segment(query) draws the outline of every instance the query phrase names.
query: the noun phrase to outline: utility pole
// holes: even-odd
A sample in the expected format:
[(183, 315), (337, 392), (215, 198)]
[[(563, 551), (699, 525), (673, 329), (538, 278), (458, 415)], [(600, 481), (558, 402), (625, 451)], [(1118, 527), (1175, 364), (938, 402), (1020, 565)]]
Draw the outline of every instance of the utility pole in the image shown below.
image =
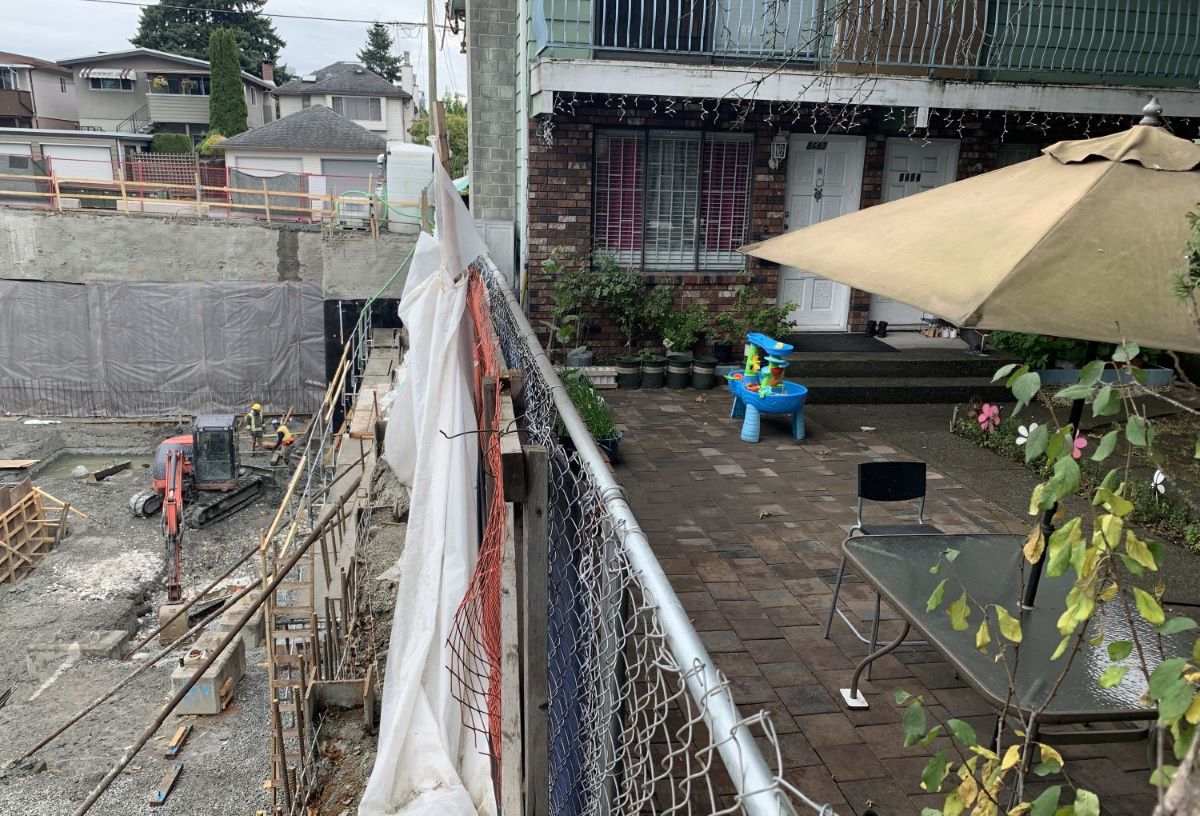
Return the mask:
[(434, 0), (426, 0), (427, 28), (429, 61), (428, 66), (428, 99), (429, 131), (438, 162), (448, 171), (448, 142), (445, 132), (444, 110), (437, 89), (437, 61)]

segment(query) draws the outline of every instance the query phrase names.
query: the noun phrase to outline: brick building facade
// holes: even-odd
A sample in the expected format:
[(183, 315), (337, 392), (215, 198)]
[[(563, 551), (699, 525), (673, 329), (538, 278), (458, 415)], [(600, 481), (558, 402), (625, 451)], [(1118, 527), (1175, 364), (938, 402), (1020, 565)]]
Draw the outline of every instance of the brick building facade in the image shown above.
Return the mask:
[[(826, 120), (808, 107), (782, 116), (764, 104), (748, 110), (732, 105), (668, 105), (643, 96), (635, 106), (623, 97), (617, 105), (611, 97), (592, 97), (586, 104), (576, 100), (557, 111), (550, 120), (530, 120), (528, 171), (527, 297), (534, 326), (543, 326), (553, 302), (553, 280), (541, 267), (557, 247), (564, 263), (589, 263), (597, 242), (593, 227), (596, 204), (596, 134), (611, 129), (728, 132), (751, 134), (752, 158), (744, 242), (761, 241), (787, 229), (787, 158), (771, 167), (772, 141), (780, 130), (865, 136), (860, 209), (883, 202), (888, 139), (907, 134), (912, 140), (945, 139), (957, 141), (956, 179), (962, 179), (1032, 155), (1036, 149), (1062, 139), (1100, 135), (1127, 127), (1132, 121), (1115, 116), (1093, 121), (1068, 115), (1032, 117), (995, 112), (955, 111), (932, 117), (928, 128), (913, 132), (881, 107), (862, 107), (850, 122)], [(738, 284), (749, 283), (762, 303), (775, 303), (779, 292), (779, 266), (749, 257), (744, 270), (672, 271), (645, 269), (648, 285), (667, 283), (675, 286), (677, 307), (703, 302), (710, 313), (731, 309)], [(622, 339), (612, 322), (601, 317), (590, 325), (588, 344), (600, 359), (620, 353)], [(870, 294), (854, 290), (849, 297), (848, 331), (864, 330), (871, 301)]]

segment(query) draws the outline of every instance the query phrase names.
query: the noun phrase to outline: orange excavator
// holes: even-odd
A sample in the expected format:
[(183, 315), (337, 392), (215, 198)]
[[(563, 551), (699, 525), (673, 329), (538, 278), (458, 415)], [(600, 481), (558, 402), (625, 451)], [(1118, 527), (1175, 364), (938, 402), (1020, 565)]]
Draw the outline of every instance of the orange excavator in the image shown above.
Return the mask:
[(152, 472), (153, 486), (132, 496), (129, 503), (134, 516), (149, 517), (162, 510), (162, 526), (168, 566), (167, 589), (168, 603), (178, 603), (181, 599), (183, 531), (185, 527), (197, 528), (221, 520), (246, 507), (264, 492), (267, 480), (262, 475), (240, 476), (236, 432), (236, 418), (229, 414), (198, 415), (192, 433), (167, 438), (158, 446)]

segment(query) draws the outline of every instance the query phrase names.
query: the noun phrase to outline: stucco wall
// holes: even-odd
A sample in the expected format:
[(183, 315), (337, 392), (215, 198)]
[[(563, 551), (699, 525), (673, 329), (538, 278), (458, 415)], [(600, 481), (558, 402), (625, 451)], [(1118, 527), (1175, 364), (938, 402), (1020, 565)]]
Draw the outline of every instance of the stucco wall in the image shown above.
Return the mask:
[[(86, 283), (98, 281), (243, 281), (250, 282), (295, 281), (319, 282), (325, 299), (360, 299), (375, 296), (405, 259), (413, 245), (413, 237), (381, 232), (377, 240), (358, 232), (335, 233), (330, 238), (317, 229), (276, 228), (247, 223), (186, 222), (167, 218), (99, 216), (81, 213), (59, 214), (12, 209), (0, 210), (0, 278)], [(399, 297), (405, 277), (400, 274), (384, 296)]]
[[(54, 128), (71, 127), (78, 124), (78, 114), (73, 77), (61, 77), (66, 80), (66, 92), (61, 91), (60, 75), (41, 70), (35, 70), (32, 77), (33, 94), (37, 111), (38, 127), (45, 128)], [(65, 125), (61, 123), (74, 123)]]

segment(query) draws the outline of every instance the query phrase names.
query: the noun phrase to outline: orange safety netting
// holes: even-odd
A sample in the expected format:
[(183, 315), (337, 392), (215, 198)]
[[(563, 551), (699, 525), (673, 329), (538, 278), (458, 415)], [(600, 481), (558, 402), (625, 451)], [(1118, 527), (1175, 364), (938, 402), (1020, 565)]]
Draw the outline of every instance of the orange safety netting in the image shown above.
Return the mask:
[[(500, 658), (500, 567), (506, 524), (505, 499), (500, 474), (502, 465), (499, 434), (486, 432), (499, 427), (501, 407), (499, 353), (492, 325), (486, 289), (478, 269), (472, 268), (469, 276), (467, 304), (473, 331), (474, 388), (483, 480), (478, 487), (484, 494), (482, 513), (484, 525), (476, 567), (465, 595), (456, 613), (449, 644), (453, 657), (449, 668), (454, 679), (453, 693), (464, 709), (464, 724), (486, 739), (498, 780), (500, 753), (501, 689)], [(484, 387), (491, 389), (491, 400), (485, 399)]]

